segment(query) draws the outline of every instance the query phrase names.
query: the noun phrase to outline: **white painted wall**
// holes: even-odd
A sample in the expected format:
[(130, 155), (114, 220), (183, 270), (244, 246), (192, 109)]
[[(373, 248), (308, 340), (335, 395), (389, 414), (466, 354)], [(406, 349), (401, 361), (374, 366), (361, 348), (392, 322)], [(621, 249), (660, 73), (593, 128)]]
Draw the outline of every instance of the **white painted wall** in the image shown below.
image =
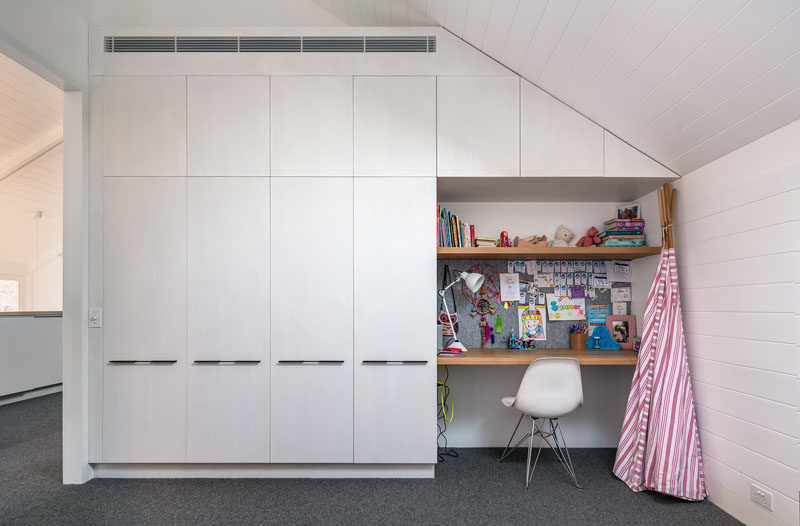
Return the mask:
[(28, 264), (24, 278), (25, 300), (25, 306), (19, 310), (44, 311), (62, 311), (63, 285), (63, 250), (60, 246), (48, 251)]
[[(453, 421), (447, 425), (448, 444), (455, 447), (505, 446), (520, 414), (501, 405), (500, 398), (515, 394), (526, 366), (450, 366), (448, 383), (454, 391), (456, 412)], [(481, 202), (477, 203), (440, 203), (445, 207), (457, 213), (462, 220), (476, 225), (476, 235), (497, 237), (502, 229), (508, 231), (511, 237), (545, 233), (551, 239), (559, 224), (564, 224), (576, 234), (573, 245), (592, 224), (601, 230), (603, 221), (613, 217), (618, 203), (498, 203)], [(617, 447), (618, 441), (633, 372), (633, 366), (583, 366), (582, 371), (584, 394), (584, 406), (562, 420), (568, 445), (578, 447)], [(657, 262), (656, 257), (649, 257), (635, 267), (632, 313), (641, 321), (645, 301), (635, 302), (638, 288), (649, 288)], [(648, 239), (650, 245), (660, 245), (657, 202), (655, 208), (655, 219), (644, 209), (647, 221), (655, 221), (656, 227)], [(650, 207), (650, 200), (639, 200), (643, 207)], [(440, 380), (443, 373), (440, 366)]]
[[(678, 189), (675, 236), (688, 352), (706, 474), (712, 501), (744, 522), (752, 524), (798, 524), (798, 470), (800, 463), (798, 412), (798, 390), (800, 316), (798, 310), (800, 215), (797, 208), (800, 197), (800, 120), (684, 176), (674, 185)], [(757, 483), (773, 493), (774, 512), (768, 513), (749, 501), (750, 483)]]

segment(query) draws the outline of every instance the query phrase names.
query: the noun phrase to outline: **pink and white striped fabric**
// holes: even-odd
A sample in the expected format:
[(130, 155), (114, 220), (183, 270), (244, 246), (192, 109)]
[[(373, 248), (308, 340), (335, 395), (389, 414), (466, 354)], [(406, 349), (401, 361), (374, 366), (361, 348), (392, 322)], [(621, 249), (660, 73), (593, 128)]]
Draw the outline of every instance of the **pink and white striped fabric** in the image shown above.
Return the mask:
[(642, 343), (628, 401), (614, 468), (614, 473), (634, 491), (652, 490), (693, 501), (702, 500), (708, 495), (699, 440), (683, 330), (675, 253), (674, 249), (663, 249), (660, 256), (659, 267), (648, 297), (644, 318)]

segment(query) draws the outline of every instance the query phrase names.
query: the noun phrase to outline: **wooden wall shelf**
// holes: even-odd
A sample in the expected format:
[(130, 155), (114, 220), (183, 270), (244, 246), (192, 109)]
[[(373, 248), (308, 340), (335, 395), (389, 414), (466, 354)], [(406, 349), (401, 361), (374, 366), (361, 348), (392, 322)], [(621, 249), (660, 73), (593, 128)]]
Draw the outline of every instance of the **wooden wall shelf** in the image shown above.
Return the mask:
[(527, 260), (532, 259), (549, 260), (630, 260), (659, 254), (662, 247), (544, 247), (439, 247), (437, 251), (437, 258), (441, 260)]
[(558, 348), (513, 351), (503, 348), (488, 348), (484, 349), (469, 349), (465, 355), (459, 356), (438, 356), (437, 365), (528, 365), (539, 358), (550, 357), (565, 357), (576, 358), (581, 365), (636, 365), (638, 358), (638, 352), (631, 350), (577, 350)]

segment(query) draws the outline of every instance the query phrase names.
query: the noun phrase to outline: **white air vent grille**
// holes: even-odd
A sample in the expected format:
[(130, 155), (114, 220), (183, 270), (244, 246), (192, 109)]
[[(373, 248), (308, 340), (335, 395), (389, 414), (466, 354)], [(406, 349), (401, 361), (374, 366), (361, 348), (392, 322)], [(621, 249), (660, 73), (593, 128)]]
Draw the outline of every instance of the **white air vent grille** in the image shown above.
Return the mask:
[(177, 52), (238, 52), (239, 42), (237, 37), (177, 37)]
[(105, 37), (104, 42), (104, 48), (106, 52), (174, 52), (176, 49), (176, 37), (140, 37), (118, 36), (116, 37)]
[(420, 38), (416, 37), (374, 37), (370, 36), (365, 38), (365, 52), (428, 52), (428, 38), (424, 37)]
[(340, 52), (395, 52), (428, 53), (436, 51), (436, 36), (310, 36), (306, 37), (282, 36), (183, 36), (177, 37), (155, 36), (105, 36), (104, 41), (104, 51), (108, 53), (187, 52)]
[(239, 52), (301, 52), (301, 37), (239, 37)]
[(302, 52), (364, 52), (364, 37), (303, 37), (302, 42)]

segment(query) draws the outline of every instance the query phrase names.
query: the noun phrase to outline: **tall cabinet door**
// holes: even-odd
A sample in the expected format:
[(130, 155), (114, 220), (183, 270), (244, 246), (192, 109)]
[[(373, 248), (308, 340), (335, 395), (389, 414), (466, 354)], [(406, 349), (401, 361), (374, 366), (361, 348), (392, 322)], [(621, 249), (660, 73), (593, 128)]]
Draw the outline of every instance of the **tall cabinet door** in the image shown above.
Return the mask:
[(360, 178), (355, 181), (354, 201), (355, 233), (355, 383), (354, 403), (355, 413), (355, 461), (365, 463), (435, 463), (436, 437), (436, 269), (435, 222), (430, 219), (436, 200), (436, 186), (434, 178)]
[(139, 178), (105, 178), (103, 234), (104, 244), (104, 322), (103, 337), (104, 355), (102, 424), (103, 434), (103, 460), (107, 462), (181, 462), (186, 458), (186, 178), (143, 177)]
[(354, 175), (359, 176), (425, 176), (434, 177), (436, 173), (436, 78), (432, 76), (359, 76), (354, 78)]
[(269, 180), (265, 177), (193, 177), (188, 179), (188, 383), (188, 460), (212, 462), (267, 462), (269, 457), (269, 293)]
[(271, 237), (272, 241), (271, 286), (271, 462), (353, 462), (353, 179), (338, 177), (272, 177), (271, 182)]

